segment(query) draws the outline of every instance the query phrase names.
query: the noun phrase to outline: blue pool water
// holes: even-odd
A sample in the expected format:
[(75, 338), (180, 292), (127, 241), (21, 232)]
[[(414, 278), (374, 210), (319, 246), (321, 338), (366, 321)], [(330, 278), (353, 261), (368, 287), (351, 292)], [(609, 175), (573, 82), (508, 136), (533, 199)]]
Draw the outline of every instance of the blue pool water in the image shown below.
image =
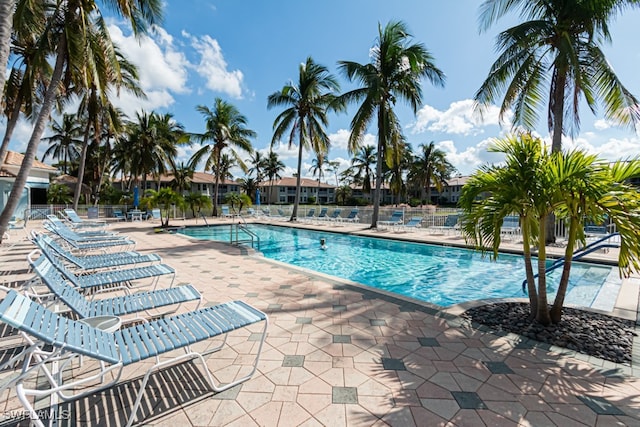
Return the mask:
[[(495, 262), (475, 251), (465, 249), (358, 236), (277, 226), (251, 225), (250, 229), (260, 237), (260, 251), (268, 258), (353, 281), (369, 286), (442, 306), (447, 306), (477, 299), (523, 297), (521, 285), (525, 277), (523, 258), (517, 255), (501, 254)], [(584, 263), (573, 263), (571, 273), (570, 286), (565, 303), (608, 310), (612, 310), (619, 285), (617, 273), (608, 266)], [(230, 226), (183, 228), (180, 233), (199, 239), (229, 241)], [(553, 291), (559, 281), (561, 268), (551, 273), (547, 283)], [(326, 241), (327, 250), (320, 249), (320, 241), (323, 237)]]

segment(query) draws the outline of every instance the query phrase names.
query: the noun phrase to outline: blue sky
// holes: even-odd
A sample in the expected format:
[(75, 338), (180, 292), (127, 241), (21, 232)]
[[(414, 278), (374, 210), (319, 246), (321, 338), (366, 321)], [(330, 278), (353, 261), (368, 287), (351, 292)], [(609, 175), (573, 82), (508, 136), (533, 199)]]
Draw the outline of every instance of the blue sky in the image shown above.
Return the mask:
[[(353, 0), (313, 2), (288, 0), (269, 1), (227, 0), (166, 0), (164, 21), (151, 36), (137, 41), (123, 23), (111, 19), (111, 36), (139, 67), (142, 85), (149, 97), (144, 101), (123, 94), (117, 102), (132, 118), (139, 109), (170, 113), (191, 132), (201, 132), (204, 128), (203, 117), (194, 109), (198, 105), (212, 106), (214, 98), (220, 97), (234, 104), (248, 119), (248, 127), (258, 132), (253, 146), (266, 152), (272, 139), (272, 124), (279, 110), (267, 110), (267, 97), (297, 76), (298, 67), (309, 55), (338, 75), (343, 89), (351, 87), (337, 71), (336, 61), (349, 60), (365, 63), (369, 61), (369, 49), (374, 45), (379, 23), (385, 24), (392, 20), (404, 20), (417, 42), (423, 43), (435, 58), (435, 63), (447, 76), (446, 86), (440, 89), (425, 82), (423, 88), (423, 103), (416, 117), (406, 106), (398, 106), (398, 111), (408, 142), (415, 146), (433, 141), (441, 148), (460, 173), (469, 174), (481, 164), (501, 160), (485, 151), (488, 143), (508, 130), (499, 126), (495, 109), (481, 121), (472, 115), (472, 99), (496, 57), (494, 43), (496, 34), (516, 22), (513, 18), (502, 19), (487, 32), (480, 34), (477, 23), (479, 2), (471, 0), (442, 1), (406, 0)], [(581, 135), (575, 140), (564, 140), (564, 147), (579, 146), (610, 160), (640, 155), (640, 138), (638, 132), (614, 127), (584, 107), (581, 111)], [(604, 46), (606, 54), (621, 80), (631, 92), (640, 98), (640, 39), (637, 34), (640, 11), (634, 10), (619, 17), (612, 25), (613, 43)], [(340, 161), (346, 168), (350, 157), (345, 148), (351, 116), (356, 108), (354, 104), (346, 114), (330, 116), (328, 131), (333, 145), (328, 158)], [(274, 147), (288, 167), (288, 176), (295, 170), (297, 147), (289, 150), (286, 140)], [(31, 130), (29, 123), (21, 123), (9, 148), (23, 152)], [(302, 174), (310, 177), (311, 153), (306, 153)], [(186, 160), (198, 147), (181, 148), (181, 160)], [(542, 121), (538, 130), (542, 137), (549, 138), (545, 125)], [(371, 129), (366, 141), (374, 143), (375, 137)], [(0, 131), (4, 132), (4, 122), (0, 122)], [(40, 154), (47, 148), (41, 143)]]

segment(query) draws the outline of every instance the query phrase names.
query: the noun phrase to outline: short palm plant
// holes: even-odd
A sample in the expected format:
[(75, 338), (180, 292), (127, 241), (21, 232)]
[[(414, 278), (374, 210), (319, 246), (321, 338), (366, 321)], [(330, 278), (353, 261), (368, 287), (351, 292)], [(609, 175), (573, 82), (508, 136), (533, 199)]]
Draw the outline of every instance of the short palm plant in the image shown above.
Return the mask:
[[(490, 151), (505, 153), (505, 165), (483, 167), (473, 175), (462, 190), (460, 204), (463, 210), (463, 229), (466, 239), (482, 250), (490, 250), (496, 258), (500, 244), (500, 228), (505, 217), (516, 214), (520, 218), (528, 295), (531, 307), (531, 317), (544, 325), (560, 322), (572, 261), (577, 242), (585, 243), (583, 228), (586, 221), (602, 219), (605, 215), (611, 218), (620, 233), (622, 241), (619, 263), (621, 273), (627, 275), (640, 269), (640, 218), (632, 213), (640, 210), (640, 194), (627, 182), (630, 178), (640, 176), (640, 161), (636, 160), (609, 164), (601, 161), (595, 156), (579, 151), (549, 153), (541, 140), (528, 134), (518, 134), (495, 141)], [(547, 299), (546, 264), (546, 247), (544, 241), (546, 218), (552, 214), (566, 221), (568, 228), (563, 270), (553, 307), (550, 311)], [(537, 247), (537, 282), (534, 274), (531, 247)]]
[(180, 194), (169, 188), (162, 188), (158, 190), (147, 190), (148, 198), (149, 196), (151, 202), (154, 206), (158, 206), (161, 210), (161, 226), (165, 228), (169, 227), (169, 220), (171, 209), (175, 206), (182, 207), (184, 200)]

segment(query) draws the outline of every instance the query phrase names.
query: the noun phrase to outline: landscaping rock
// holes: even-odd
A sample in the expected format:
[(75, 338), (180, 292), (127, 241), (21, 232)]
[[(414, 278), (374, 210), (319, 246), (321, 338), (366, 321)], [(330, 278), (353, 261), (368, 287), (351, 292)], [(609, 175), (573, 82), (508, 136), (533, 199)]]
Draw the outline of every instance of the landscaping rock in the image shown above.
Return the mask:
[(631, 360), (633, 338), (635, 334), (635, 322), (601, 314), (573, 308), (564, 308), (561, 322), (557, 325), (543, 326), (535, 321), (531, 322), (527, 321), (529, 314), (529, 305), (522, 303), (496, 303), (474, 308), (463, 313), (462, 317), (474, 322), (485, 325), (496, 331), (505, 331), (515, 333), (539, 341), (617, 363), (629, 364)]

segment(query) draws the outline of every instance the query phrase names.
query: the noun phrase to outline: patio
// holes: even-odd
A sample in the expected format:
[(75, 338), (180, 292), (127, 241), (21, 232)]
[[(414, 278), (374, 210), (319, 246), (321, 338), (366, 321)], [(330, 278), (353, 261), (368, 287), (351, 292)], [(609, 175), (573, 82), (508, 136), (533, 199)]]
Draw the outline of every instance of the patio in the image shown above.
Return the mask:
[[(191, 362), (171, 367), (153, 376), (154, 393), (149, 393), (137, 419), (144, 425), (236, 426), (344, 426), (348, 425), (403, 426), (495, 426), (640, 425), (640, 368), (611, 363), (541, 344), (510, 334), (499, 336), (470, 327), (453, 314), (440, 312), (428, 305), (370, 291), (355, 284), (308, 272), (255, 256), (252, 251), (215, 242), (197, 241), (175, 234), (156, 234), (150, 222), (112, 224), (110, 228), (129, 236), (138, 243), (136, 250), (157, 253), (177, 271), (177, 282), (192, 283), (210, 304), (241, 298), (270, 316), (268, 335), (257, 373), (247, 382), (218, 395), (210, 391)], [(82, 426), (121, 425), (130, 402), (129, 383), (140, 382), (140, 372), (132, 365), (118, 387), (60, 406), (60, 418), (71, 418)], [(0, 272), (5, 286), (28, 278), (26, 255), (33, 247), (14, 234), (10, 251), (0, 247)], [(253, 351), (253, 335), (248, 333), (232, 342), (232, 347), (242, 351), (219, 352), (208, 361), (212, 366), (221, 365), (220, 378), (235, 374), (246, 362), (240, 354)], [(11, 389), (0, 394), (5, 419), (23, 410)], [(631, 306), (620, 306), (620, 312), (637, 316), (638, 287), (635, 279), (622, 299)], [(435, 238), (411, 232), (410, 239)], [(343, 228), (352, 231), (366, 228), (361, 224)], [(191, 222), (172, 221), (173, 226)]]

